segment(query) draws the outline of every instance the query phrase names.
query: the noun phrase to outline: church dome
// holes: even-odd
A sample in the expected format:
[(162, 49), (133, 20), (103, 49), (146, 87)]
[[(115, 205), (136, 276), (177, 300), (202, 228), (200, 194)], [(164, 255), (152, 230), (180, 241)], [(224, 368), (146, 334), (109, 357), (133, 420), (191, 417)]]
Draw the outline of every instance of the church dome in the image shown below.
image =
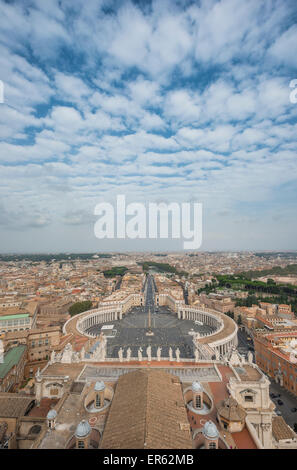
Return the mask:
[(199, 392), (203, 391), (202, 384), (201, 386), (200, 382), (196, 381), (192, 383), (192, 391), (195, 392)]
[(101, 391), (105, 389), (105, 385), (103, 381), (98, 381), (95, 383), (94, 390), (97, 391)]
[(50, 409), (47, 415), (47, 419), (51, 420), (56, 418), (57, 417), (57, 413), (55, 409), (51, 409), (51, 411)]
[(77, 426), (75, 433), (75, 436), (79, 438), (81, 438), (85, 437), (89, 434), (91, 430), (91, 426), (89, 424), (86, 420), (82, 420)]
[(219, 433), (216, 426), (212, 421), (207, 421), (209, 422), (206, 422), (203, 428), (203, 435), (207, 438), (212, 439), (216, 439), (219, 437)]

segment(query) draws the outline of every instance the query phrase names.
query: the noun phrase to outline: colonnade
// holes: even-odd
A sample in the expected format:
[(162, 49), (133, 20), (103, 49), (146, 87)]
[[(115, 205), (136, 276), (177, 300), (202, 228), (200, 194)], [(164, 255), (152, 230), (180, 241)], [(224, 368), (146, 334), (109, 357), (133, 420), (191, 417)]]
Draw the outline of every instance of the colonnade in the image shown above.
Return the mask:
[[(209, 336), (209, 340), (208, 345), (217, 352), (220, 356), (224, 356), (228, 354), (234, 346), (236, 348), (238, 343), (237, 334), (237, 326), (235, 322), (230, 318), (228, 318), (228, 321), (233, 323), (234, 328), (231, 334), (218, 340), (214, 336), (223, 331), (224, 327), (224, 321), (221, 317), (223, 314), (210, 311), (200, 308), (190, 307), (186, 307), (178, 310), (178, 318), (183, 320), (184, 319), (194, 321), (199, 321), (205, 325), (215, 328), (215, 331), (201, 336)], [(212, 341), (212, 336), (214, 337)], [(199, 341), (199, 338), (196, 340)]]
[(77, 322), (76, 327), (78, 331), (82, 334), (87, 334), (86, 330), (93, 326), (99, 325), (100, 324), (107, 323), (122, 319), (122, 311), (117, 309), (111, 309), (107, 310), (100, 310), (94, 311)]
[(194, 321), (199, 321), (206, 325), (210, 326), (217, 329), (218, 331), (223, 325), (223, 321), (219, 318), (212, 314), (201, 310), (191, 308), (181, 309), (178, 312), (178, 318), (180, 319), (184, 319)]
[[(206, 342), (212, 349), (216, 351), (219, 356), (225, 356), (231, 351), (233, 347), (237, 347), (237, 325), (231, 318), (227, 317), (224, 322), (224, 314), (203, 308), (192, 307), (184, 305), (183, 307), (176, 305), (177, 315), (180, 320), (198, 321), (214, 329), (215, 330), (200, 336), (203, 337), (209, 337), (209, 341)], [(76, 328), (79, 332), (81, 334), (88, 336), (94, 336), (87, 333), (87, 330), (93, 326), (100, 325), (106, 323), (112, 322), (117, 320), (121, 320), (125, 313), (122, 305), (117, 304), (113, 306), (103, 306), (80, 315), (82, 317), (77, 319)], [(227, 318), (229, 323), (231, 322), (233, 326), (232, 331), (226, 337), (218, 334), (224, 330), (225, 324)], [(67, 322), (64, 326), (65, 331)], [(199, 341), (198, 337), (195, 341)]]
[(238, 343), (237, 339), (237, 335), (233, 335), (231, 339), (229, 341), (228, 338), (224, 339), (225, 342), (221, 344), (214, 347), (212, 344), (211, 346), (218, 351), (220, 355), (224, 356), (230, 352), (234, 346), (236, 348)]

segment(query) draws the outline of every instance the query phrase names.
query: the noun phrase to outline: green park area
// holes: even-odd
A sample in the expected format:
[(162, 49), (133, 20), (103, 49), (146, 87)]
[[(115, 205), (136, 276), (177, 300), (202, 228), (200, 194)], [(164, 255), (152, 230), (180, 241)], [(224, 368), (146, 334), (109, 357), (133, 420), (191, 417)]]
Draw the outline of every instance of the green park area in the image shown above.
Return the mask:
[(151, 269), (156, 272), (162, 273), (175, 274), (180, 275), (178, 276), (183, 276), (187, 277), (189, 273), (185, 272), (182, 272), (178, 271), (175, 267), (167, 263), (162, 263), (151, 261), (145, 261), (147, 262), (137, 263), (142, 266), (144, 272), (148, 272), (150, 268)]
[[(245, 299), (236, 299), (236, 306), (245, 306), (249, 307), (253, 305), (259, 305), (260, 302), (267, 302), (279, 304), (291, 304), (295, 315), (297, 315), (297, 286), (289, 284), (283, 284), (277, 283), (272, 279), (268, 279), (267, 283), (256, 279), (252, 280), (248, 273), (251, 273), (251, 271), (247, 273), (240, 273), (236, 275), (216, 275), (216, 281), (213, 281), (210, 285), (198, 290), (198, 294), (203, 291), (207, 294), (211, 292), (218, 292), (223, 289), (231, 289), (235, 291), (248, 291), (248, 295)], [(271, 271), (264, 275), (264, 271), (257, 271), (258, 277), (271, 274)], [(294, 267), (289, 269), (293, 271)], [(265, 272), (272, 270), (265, 270)], [(292, 266), (297, 266), (297, 265), (289, 265)]]
[(91, 309), (92, 307), (92, 301), (83, 301), (81, 302), (77, 302), (72, 305), (69, 309), (69, 314), (72, 316), (76, 315), (83, 312)]
[(110, 269), (103, 271), (104, 276), (107, 278), (111, 278), (117, 276), (123, 276), (128, 270), (128, 268), (124, 266), (117, 266), (119, 267), (114, 267)]

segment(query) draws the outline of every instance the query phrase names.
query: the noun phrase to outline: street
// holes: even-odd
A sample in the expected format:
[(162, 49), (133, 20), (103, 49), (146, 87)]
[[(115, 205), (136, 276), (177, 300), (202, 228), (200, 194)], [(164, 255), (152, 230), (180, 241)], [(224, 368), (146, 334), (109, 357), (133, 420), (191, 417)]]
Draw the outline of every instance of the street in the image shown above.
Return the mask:
[[(238, 333), (238, 348), (237, 348), (239, 353), (246, 356), (249, 351), (249, 348), (253, 348), (253, 341), (251, 340), (247, 340), (248, 336), (244, 330), (240, 330), (239, 328)], [(250, 351), (253, 353), (253, 362), (255, 362), (255, 355), (253, 350)]]
[[(281, 395), (280, 397), (276, 398), (271, 398), (276, 407), (276, 410), (280, 412), (287, 424), (294, 428), (294, 424), (297, 423), (297, 411), (292, 413), (292, 409), (296, 407), (297, 409), (297, 398), (292, 395), (292, 394), (268, 377), (271, 382), (270, 389), (270, 394)], [(253, 341), (248, 339), (248, 334), (243, 330), (238, 330), (238, 350), (240, 354), (246, 355), (249, 350), (249, 347), (253, 347)], [(280, 399), (283, 403), (283, 405), (279, 405), (276, 401)], [(255, 356), (253, 350), (253, 360), (255, 363)]]
[[(285, 389), (271, 379), (269, 378), (271, 381), (270, 389), (270, 393), (276, 394), (276, 395), (280, 394), (281, 396), (278, 398), (270, 398), (276, 406), (276, 410), (279, 410), (287, 424), (294, 428), (294, 423), (297, 423), (297, 411), (292, 413), (292, 408), (297, 408), (297, 398), (295, 397)], [(277, 400), (280, 399), (283, 403), (283, 405), (278, 405)]]

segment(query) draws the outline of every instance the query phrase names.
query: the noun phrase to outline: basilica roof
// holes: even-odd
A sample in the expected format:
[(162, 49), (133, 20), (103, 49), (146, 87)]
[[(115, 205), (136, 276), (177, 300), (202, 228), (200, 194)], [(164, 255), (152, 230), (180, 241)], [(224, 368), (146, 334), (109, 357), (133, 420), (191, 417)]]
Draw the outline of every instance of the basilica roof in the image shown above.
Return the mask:
[(119, 377), (100, 445), (104, 449), (155, 449), (159, 448), (172, 449), (192, 449), (192, 440), (179, 378), (161, 370), (150, 370), (135, 370)]

